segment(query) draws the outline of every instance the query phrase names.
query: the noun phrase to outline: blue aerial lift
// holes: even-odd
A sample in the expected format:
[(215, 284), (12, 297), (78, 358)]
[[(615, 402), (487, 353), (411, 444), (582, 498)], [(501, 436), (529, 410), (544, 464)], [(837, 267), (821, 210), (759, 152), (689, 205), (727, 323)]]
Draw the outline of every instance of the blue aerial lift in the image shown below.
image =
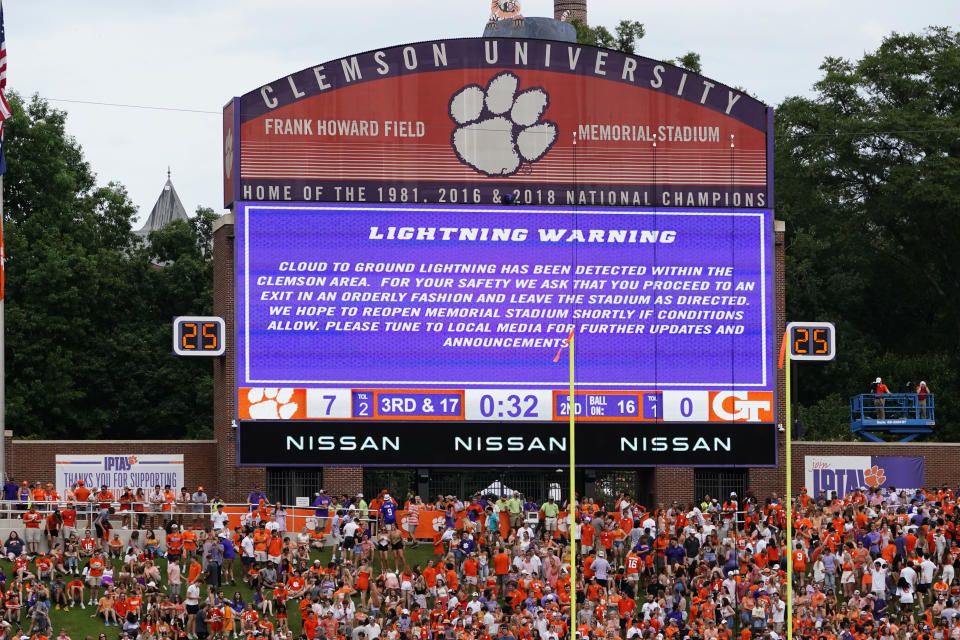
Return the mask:
[(888, 393), (884, 394), (862, 394), (852, 397), (850, 401), (850, 428), (853, 433), (868, 441), (877, 442), (888, 442), (880, 434), (889, 434), (900, 438), (899, 442), (909, 442), (921, 435), (932, 433), (935, 426), (935, 399), (933, 394), (924, 394), (923, 399), (917, 393)]

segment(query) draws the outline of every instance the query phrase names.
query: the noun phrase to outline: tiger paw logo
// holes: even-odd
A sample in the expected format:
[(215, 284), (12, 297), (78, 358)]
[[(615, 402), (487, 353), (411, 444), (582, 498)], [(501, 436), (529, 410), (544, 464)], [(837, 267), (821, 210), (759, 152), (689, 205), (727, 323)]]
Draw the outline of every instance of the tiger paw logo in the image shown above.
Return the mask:
[(886, 482), (886, 478), (884, 474), (884, 469), (880, 468), (876, 465), (875, 465), (865, 471), (864, 476), (864, 481), (868, 487), (874, 488), (882, 486)]
[(233, 146), (233, 139), (232, 128), (227, 131), (224, 143), (224, 163), (225, 175), (227, 179), (230, 179), (232, 171), (234, 153)]
[(459, 160), (482, 174), (492, 177), (504, 177), (514, 175), (526, 164), (532, 164), (544, 157), (557, 141), (558, 129), (556, 123), (541, 119), (549, 106), (549, 94), (541, 87), (528, 88), (518, 93), (519, 77), (510, 72), (503, 72), (493, 77), (485, 88), (475, 84), (463, 87), (450, 99), (449, 116), (457, 125), (451, 136), (452, 146)]
[(445, 516), (438, 516), (432, 519), (432, 525), (433, 529), (437, 532), (442, 532), (446, 529), (445, 522)]
[(305, 391), (301, 389), (287, 388), (257, 388), (241, 389), (239, 413), (241, 419), (262, 420), (284, 420), (305, 417)]
[(127, 460), (129, 465), (131, 466), (135, 465), (138, 461), (138, 460), (137, 456), (129, 456)]

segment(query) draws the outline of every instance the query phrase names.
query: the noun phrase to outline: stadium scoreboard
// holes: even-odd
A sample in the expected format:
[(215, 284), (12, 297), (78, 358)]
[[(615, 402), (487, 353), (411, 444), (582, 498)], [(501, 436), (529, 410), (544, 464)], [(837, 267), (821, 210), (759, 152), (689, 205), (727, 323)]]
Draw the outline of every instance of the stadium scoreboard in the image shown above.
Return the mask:
[[(772, 361), (772, 223), (770, 210), (670, 210), (401, 205), (361, 205), (240, 203), (237, 214), (236, 279), (237, 408), (240, 421), (356, 424), (382, 422), (544, 423), (568, 421), (571, 410), (582, 423), (723, 425), (774, 423), (774, 369)], [(568, 393), (568, 336), (574, 331), (576, 393), (572, 408)]]
[[(223, 108), (223, 203), (233, 211), (235, 242), (230, 371), (235, 371), (238, 459), (244, 465), (561, 465), (567, 462), (566, 421), (577, 417), (577, 464), (588, 466), (776, 464), (776, 370), (774, 363), (773, 109), (740, 90), (665, 62), (581, 44), (519, 37), (446, 39), (385, 47), (306, 67), (231, 99)], [(575, 397), (568, 397), (570, 333), (574, 333)]]

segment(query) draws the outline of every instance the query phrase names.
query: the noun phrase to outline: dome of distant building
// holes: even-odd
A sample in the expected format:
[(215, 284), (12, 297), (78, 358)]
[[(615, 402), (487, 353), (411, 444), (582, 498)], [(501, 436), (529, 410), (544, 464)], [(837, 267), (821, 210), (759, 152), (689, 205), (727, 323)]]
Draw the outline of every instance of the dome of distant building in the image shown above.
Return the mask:
[(134, 233), (145, 237), (151, 232), (163, 227), (176, 219), (188, 220), (188, 216), (172, 183), (168, 168), (168, 176), (162, 191), (143, 226)]

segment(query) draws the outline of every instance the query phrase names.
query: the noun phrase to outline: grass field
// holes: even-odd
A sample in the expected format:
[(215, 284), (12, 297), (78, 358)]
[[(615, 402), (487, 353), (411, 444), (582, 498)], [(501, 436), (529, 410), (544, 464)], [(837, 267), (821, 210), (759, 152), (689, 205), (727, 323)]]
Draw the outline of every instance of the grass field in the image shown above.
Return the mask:
[[(51, 638), (55, 637), (61, 629), (65, 629), (73, 640), (81, 640), (88, 636), (96, 640), (100, 633), (106, 633), (108, 640), (114, 640), (120, 636), (120, 627), (111, 626), (106, 627), (102, 619), (90, 617), (95, 609), (88, 606), (85, 610), (77, 608), (66, 611), (51, 609), (52, 634)], [(411, 567), (416, 564), (424, 566), (427, 560), (434, 558), (431, 544), (421, 544), (406, 550), (406, 560)], [(239, 591), (245, 602), (250, 602), (252, 595), (251, 590), (239, 579), (237, 585), (224, 585), (222, 588), (228, 598), (232, 598), (235, 592)], [(300, 633), (301, 627), (299, 612), (295, 606), (291, 606), (288, 610), (290, 628), (295, 635)], [(331, 553), (328, 548), (321, 552), (313, 551), (311, 555), (313, 559), (319, 559), (324, 566), (330, 561)], [(167, 563), (165, 559), (159, 559), (157, 563), (164, 581), (161, 587), (166, 588), (166, 573)], [(5, 560), (0, 561), (9, 580), (13, 573), (12, 563)], [(25, 608), (21, 614), (24, 634), (28, 627), (28, 619)], [(201, 591), (201, 600), (207, 596), (207, 589), (205, 584)], [(114, 561), (115, 570), (119, 568), (121, 561)], [(184, 595), (186, 584), (181, 586), (181, 596)], [(68, 582), (74, 576), (68, 576), (64, 582)], [(375, 565), (375, 573), (378, 573), (378, 565)], [(183, 571), (184, 583), (187, 571)]]

